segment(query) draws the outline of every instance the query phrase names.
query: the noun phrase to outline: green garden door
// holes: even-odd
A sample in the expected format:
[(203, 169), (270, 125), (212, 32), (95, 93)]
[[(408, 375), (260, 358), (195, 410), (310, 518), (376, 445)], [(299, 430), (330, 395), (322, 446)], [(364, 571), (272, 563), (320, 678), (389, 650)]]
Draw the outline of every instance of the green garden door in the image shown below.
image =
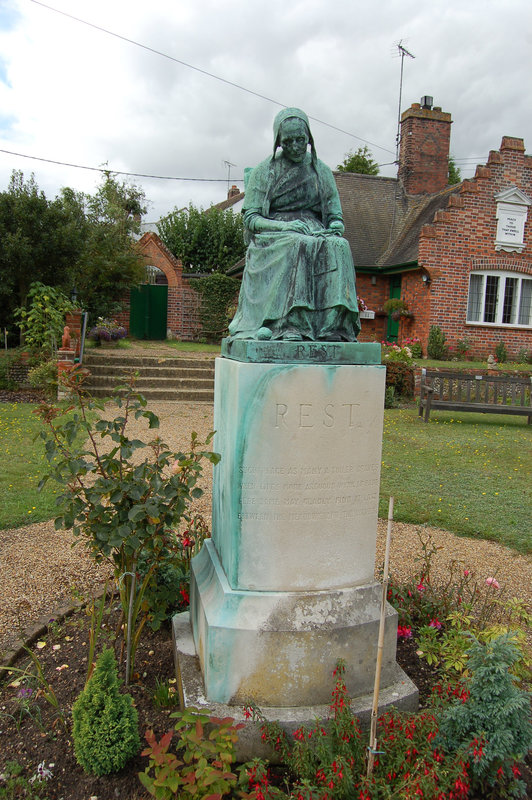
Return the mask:
[(130, 334), (135, 338), (151, 340), (166, 340), (167, 323), (168, 285), (143, 284), (131, 289), (130, 298)]
[[(393, 342), (397, 342), (399, 327), (399, 320), (393, 320), (389, 314), (388, 318), (387, 331), (387, 341)], [(390, 280), (390, 299), (395, 298), (400, 298), (401, 292), (401, 275), (393, 276)]]

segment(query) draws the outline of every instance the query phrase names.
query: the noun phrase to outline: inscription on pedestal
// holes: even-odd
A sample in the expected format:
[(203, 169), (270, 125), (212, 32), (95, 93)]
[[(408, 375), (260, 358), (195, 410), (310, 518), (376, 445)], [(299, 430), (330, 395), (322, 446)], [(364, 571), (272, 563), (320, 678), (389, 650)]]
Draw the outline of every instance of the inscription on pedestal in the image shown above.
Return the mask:
[[(306, 365), (273, 372), (261, 391), (259, 403), (250, 399), (245, 413), (245, 444), (237, 467), (240, 489), (236, 512), (239, 540), (236, 586), (248, 590), (292, 591), (350, 586), (373, 580), (373, 573), (380, 476), (380, 447), (383, 411), (380, 400), (384, 375), (381, 368), (323, 367)], [(361, 369), (365, 370), (364, 381), (358, 379)]]

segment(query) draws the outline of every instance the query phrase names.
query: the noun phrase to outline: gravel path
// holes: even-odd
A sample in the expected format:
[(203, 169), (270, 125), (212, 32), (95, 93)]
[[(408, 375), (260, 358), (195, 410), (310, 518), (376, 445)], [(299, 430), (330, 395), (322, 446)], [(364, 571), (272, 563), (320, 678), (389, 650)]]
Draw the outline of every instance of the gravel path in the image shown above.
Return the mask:
[[(87, 597), (102, 584), (109, 572), (108, 568), (94, 564), (83, 547), (69, 531), (55, 531), (53, 521), (0, 532), (0, 651), (9, 649), (9, 645), (34, 623), (72, 597)], [(456, 560), (475, 573), (482, 584), (488, 576), (495, 576), (505, 594), (532, 601), (532, 560), (497, 544), (459, 537), (445, 531), (394, 522), (390, 567), (397, 580), (406, 579), (420, 567), (416, 559), (420, 553), (419, 531), (425, 537), (430, 534), (434, 543), (439, 549), (434, 561), (434, 575), (445, 580), (450, 561)], [(203, 439), (212, 429), (213, 404), (185, 403), (158, 403), (150, 407), (160, 418), (159, 434), (174, 450), (187, 449), (192, 429)], [(203, 481), (204, 494), (197, 504), (197, 509), (210, 523), (211, 489), (211, 467), (207, 464)], [(379, 521), (377, 564), (382, 564), (387, 522)], [(136, 424), (135, 437), (154, 436), (142, 421)]]

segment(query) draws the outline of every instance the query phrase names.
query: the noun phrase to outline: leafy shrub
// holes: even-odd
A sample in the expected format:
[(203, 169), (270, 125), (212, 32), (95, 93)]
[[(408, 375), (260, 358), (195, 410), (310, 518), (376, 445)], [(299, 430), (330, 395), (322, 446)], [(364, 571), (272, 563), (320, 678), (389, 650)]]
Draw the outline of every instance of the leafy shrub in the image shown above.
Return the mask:
[(97, 660), (94, 671), (86, 686), (72, 707), (73, 721), (73, 737), (76, 759), (86, 772), (100, 776), (118, 771), (140, 750), (140, 741), (138, 733), (138, 714), (132, 703), (132, 697), (120, 693), (115, 657), (112, 649), (105, 649)]
[(54, 354), (57, 348), (57, 342), (61, 340), (65, 322), (65, 314), (74, 308), (73, 304), (59, 288), (47, 286), (37, 281), (32, 283), (27, 296), (26, 307), (16, 309), (15, 314), (26, 345), (31, 348), (42, 352), (47, 356)]
[(191, 286), (201, 295), (200, 318), (203, 336), (210, 342), (218, 342), (226, 334), (230, 319), (229, 309), (234, 303), (238, 291), (239, 281), (221, 273), (216, 272), (207, 276), (191, 280)]
[(517, 363), (522, 364), (528, 363), (532, 363), (532, 350), (528, 351), (526, 347), (522, 347), (518, 352), (517, 357)]
[(508, 353), (507, 348), (504, 341), (500, 340), (495, 347), (495, 356), (498, 363), (505, 363), (508, 358)]
[(395, 397), (395, 387), (391, 385), (387, 385), (385, 389), (385, 396), (384, 405), (385, 409), (389, 409), (397, 407), (397, 401)]
[(448, 352), (448, 347), (446, 344), (446, 335), (437, 324), (430, 327), (427, 348), (427, 352), (428, 358), (436, 360), (446, 360)]
[(464, 359), (467, 353), (470, 351), (471, 347), (470, 341), (466, 338), (457, 340), (456, 345), (456, 350), (459, 358)]
[(484, 646), (472, 637), (468, 663), (471, 676), (464, 681), (468, 696), (466, 702), (458, 701), (443, 710), (440, 721), (438, 741), (448, 753), (469, 755), (472, 784), (485, 798), (498, 777), (513, 781), (514, 795), (524, 794), (524, 784), (516, 780), (515, 762), (524, 759), (532, 745), (532, 720), (530, 710), (530, 694), (514, 685), (509, 669), (520, 656), (507, 633)]
[(421, 359), (423, 355), (421, 340), (417, 337), (404, 339), (404, 344), (410, 351), (413, 359)]
[(57, 393), (58, 377), (58, 369), (56, 360), (43, 361), (43, 362), (29, 370), (28, 375), (28, 383), (34, 388), (43, 389), (48, 396), (52, 397)]
[[(58, 500), (64, 513), (56, 519), (56, 527), (74, 528), (74, 534), (84, 536), (96, 561), (108, 560), (113, 566), (122, 606), (126, 652), (126, 685), (133, 670), (135, 652), (144, 626), (150, 612), (144, 601), (145, 593), (153, 582), (157, 567), (177, 548), (175, 532), (183, 522), (190, 525), (192, 521), (190, 505), (204, 493), (197, 485), (204, 459), (217, 464), (220, 456), (209, 451), (200, 450), (197, 434), (192, 433), (190, 451), (185, 453), (173, 451), (158, 437), (148, 444), (128, 436), (130, 419), (146, 418), (150, 429), (159, 427), (158, 417), (146, 409), (146, 399), (134, 392), (133, 385), (118, 387), (114, 397), (117, 413), (113, 419), (98, 419), (96, 413), (103, 410), (105, 403), (86, 399), (82, 383), (86, 371), (79, 370), (65, 378), (67, 388), (74, 396), (75, 412), (66, 417), (64, 408), (43, 402), (37, 411), (50, 430), (41, 432), (50, 471), (41, 481), (40, 487), (52, 476), (64, 489)], [(138, 463), (133, 454), (146, 447), (152, 454)], [(139, 576), (138, 563), (145, 557), (148, 570)]]
[(304, 798), (308, 800), (321, 800), (327, 797), (336, 800), (398, 798), (453, 798), (465, 800), (469, 787), (466, 759), (460, 758), (445, 759), (444, 754), (433, 745), (438, 730), (436, 716), (429, 712), (409, 715), (392, 712), (384, 714), (377, 721), (378, 748), (372, 774), (368, 776), (366, 769), (367, 735), (361, 733), (358, 721), (351, 712), (350, 703), (343, 676), (344, 668), (340, 661), (336, 670), (336, 683), (332, 694), (330, 719), (318, 720), (313, 727), (299, 727), (290, 738), (278, 723), (267, 722), (256, 709), (250, 709), (253, 716), (262, 723), (262, 738), (278, 753), (281, 763), (287, 766), (294, 777), (294, 784), (289, 795), (277, 789), (269, 790), (267, 773), (262, 762), (254, 762), (247, 770), (249, 785), (254, 791), (253, 798)]
[(413, 367), (407, 364), (400, 362), (394, 362), (386, 363), (386, 387), (394, 389), (394, 398), (397, 399), (398, 397), (409, 398), (413, 397), (415, 380)]
[(237, 740), (237, 733), (242, 724), (235, 725), (232, 718), (220, 719), (200, 712), (193, 708), (169, 715), (177, 720), (175, 729), (179, 736), (179, 748), (183, 761), (168, 750), (173, 736), (173, 731), (168, 731), (158, 743), (152, 730), (145, 733), (148, 746), (141, 754), (149, 757), (149, 763), (144, 772), (138, 774), (140, 781), (151, 795), (161, 800), (184, 796), (193, 800), (221, 798), (236, 788), (238, 777), (229, 770), (234, 760), (234, 746)]

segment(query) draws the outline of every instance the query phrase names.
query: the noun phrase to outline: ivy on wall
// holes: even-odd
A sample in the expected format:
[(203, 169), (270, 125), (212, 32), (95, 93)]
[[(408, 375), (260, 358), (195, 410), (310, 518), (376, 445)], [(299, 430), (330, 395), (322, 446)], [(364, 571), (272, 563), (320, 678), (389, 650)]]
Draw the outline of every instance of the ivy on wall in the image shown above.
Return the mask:
[(239, 280), (220, 273), (216, 272), (209, 275), (191, 280), (190, 285), (201, 295), (201, 303), (199, 312), (202, 335), (208, 342), (219, 342), (227, 333), (227, 328), (232, 317), (240, 284)]

